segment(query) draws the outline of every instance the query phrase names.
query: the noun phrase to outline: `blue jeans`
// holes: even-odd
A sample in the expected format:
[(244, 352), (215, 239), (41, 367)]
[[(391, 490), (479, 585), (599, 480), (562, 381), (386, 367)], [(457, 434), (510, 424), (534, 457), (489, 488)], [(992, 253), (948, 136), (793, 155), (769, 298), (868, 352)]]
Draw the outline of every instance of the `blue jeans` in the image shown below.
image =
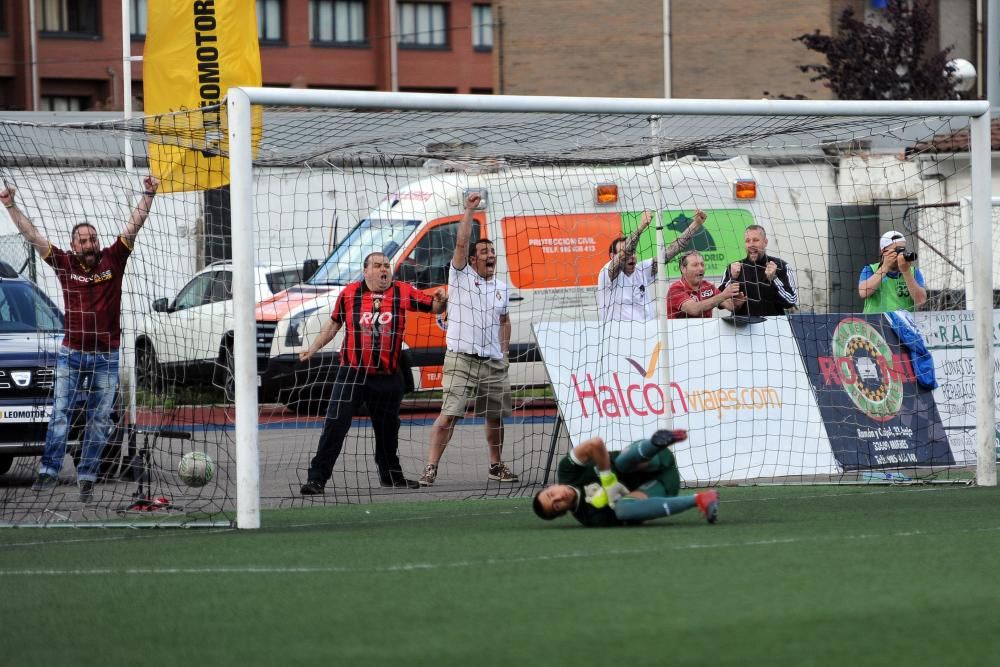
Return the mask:
[(86, 423), (77, 475), (78, 481), (96, 481), (100, 468), (100, 458), (113, 427), (111, 416), (119, 383), (119, 351), (87, 353), (60, 346), (56, 366), (53, 410), (38, 473), (58, 476), (65, 456), (73, 408), (78, 407), (85, 413)]

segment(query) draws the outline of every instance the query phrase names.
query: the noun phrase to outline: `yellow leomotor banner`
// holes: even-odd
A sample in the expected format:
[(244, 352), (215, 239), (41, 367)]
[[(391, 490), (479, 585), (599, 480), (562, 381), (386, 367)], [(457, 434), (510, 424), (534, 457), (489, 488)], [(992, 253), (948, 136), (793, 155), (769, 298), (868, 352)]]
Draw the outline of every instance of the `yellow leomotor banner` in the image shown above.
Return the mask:
[[(260, 86), (262, 81), (254, 0), (156, 0), (148, 3), (148, 17), (144, 56), (144, 113), (148, 116), (147, 129), (150, 134), (150, 158), (152, 174), (161, 180), (160, 192), (199, 190), (220, 187), (228, 183), (229, 160), (218, 155), (228, 152), (228, 131), (225, 108), (219, 106), (231, 86)], [(259, 110), (254, 110), (255, 146), (259, 138)]]

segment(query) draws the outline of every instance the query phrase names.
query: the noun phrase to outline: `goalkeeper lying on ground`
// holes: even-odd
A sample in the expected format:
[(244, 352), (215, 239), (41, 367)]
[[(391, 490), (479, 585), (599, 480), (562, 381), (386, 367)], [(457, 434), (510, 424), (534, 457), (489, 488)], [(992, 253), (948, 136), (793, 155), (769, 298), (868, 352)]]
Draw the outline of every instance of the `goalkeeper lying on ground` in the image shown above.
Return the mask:
[(680, 477), (674, 458), (668, 447), (687, 438), (685, 430), (658, 430), (651, 438), (635, 441), (622, 451), (609, 453), (602, 438), (595, 437), (582, 442), (560, 461), (557, 471), (558, 483), (545, 488), (535, 495), (532, 508), (539, 517), (550, 520), (569, 512), (584, 526), (613, 526), (633, 524), (682, 512), (697, 506), (710, 524), (717, 520), (718, 492), (710, 490), (686, 496), (678, 496)]

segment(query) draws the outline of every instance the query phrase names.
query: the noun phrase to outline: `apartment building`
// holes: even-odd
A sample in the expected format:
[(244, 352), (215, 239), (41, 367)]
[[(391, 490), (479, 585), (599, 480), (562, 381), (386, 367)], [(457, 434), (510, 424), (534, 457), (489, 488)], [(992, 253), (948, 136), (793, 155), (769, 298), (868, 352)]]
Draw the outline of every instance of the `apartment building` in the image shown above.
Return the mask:
[[(835, 34), (839, 16), (845, 7), (853, 7), (856, 15), (877, 23), (887, 0), (620, 0), (493, 0), (496, 81), (495, 91), (505, 94), (751, 99), (766, 96), (803, 95), (812, 99), (830, 99), (830, 91), (799, 70), (799, 65), (824, 62), (821, 55), (806, 49), (795, 37), (818, 30), (825, 34)], [(953, 47), (952, 55), (970, 60), (982, 74), (986, 0), (920, 0), (927, 2), (936, 24), (928, 50)], [(983, 91), (972, 91), (975, 96), (984, 97)]]
[[(887, 0), (511, 0), (255, 0), (264, 85), (277, 86), (460, 93), (700, 98), (758, 98), (767, 94), (829, 99), (830, 91), (799, 70), (799, 65), (823, 61), (794, 38), (812, 31), (834, 34), (839, 13), (847, 6), (876, 23)], [(122, 0), (0, 0), (0, 108), (11, 110), (122, 110), (122, 76), (130, 68), (135, 108), (142, 106), (143, 72), (141, 61), (122, 67)], [(926, 0), (937, 23), (928, 50), (952, 46), (954, 55), (975, 63), (983, 83), (986, 0)], [(130, 53), (141, 57), (147, 29), (147, 0), (128, 0)], [(396, 14), (394, 38), (390, 17)], [(979, 87), (971, 95), (985, 97)]]
[[(263, 83), (269, 86), (382, 90), (487, 94), (493, 92), (492, 35), (492, 6), (490, 0), (440, 0), (413, 2), (402, 0), (256, 0)], [(142, 109), (143, 69), (140, 61), (123, 68), (123, 5), (121, 0), (0, 0), (0, 108), (11, 110), (122, 110), (122, 77), (129, 68), (135, 107)], [(131, 55), (141, 57), (147, 30), (147, 0), (128, 0)], [(389, 25), (393, 7), (397, 15), (395, 38)]]

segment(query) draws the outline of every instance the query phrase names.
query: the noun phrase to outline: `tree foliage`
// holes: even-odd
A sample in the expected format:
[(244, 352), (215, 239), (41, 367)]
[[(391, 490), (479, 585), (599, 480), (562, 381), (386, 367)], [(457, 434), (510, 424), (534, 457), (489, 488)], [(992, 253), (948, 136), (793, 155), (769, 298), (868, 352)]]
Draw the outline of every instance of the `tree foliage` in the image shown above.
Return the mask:
[(841, 100), (939, 100), (955, 98), (953, 70), (948, 64), (951, 47), (932, 54), (926, 54), (926, 47), (932, 34), (933, 22), (927, 5), (919, 0), (889, 0), (882, 13), (884, 25), (867, 24), (856, 18), (853, 9), (847, 8), (839, 15), (837, 36), (823, 35), (818, 31), (795, 38), (809, 49), (826, 56), (826, 64), (810, 64), (798, 66), (801, 71), (813, 74), (810, 81), (822, 81)]

